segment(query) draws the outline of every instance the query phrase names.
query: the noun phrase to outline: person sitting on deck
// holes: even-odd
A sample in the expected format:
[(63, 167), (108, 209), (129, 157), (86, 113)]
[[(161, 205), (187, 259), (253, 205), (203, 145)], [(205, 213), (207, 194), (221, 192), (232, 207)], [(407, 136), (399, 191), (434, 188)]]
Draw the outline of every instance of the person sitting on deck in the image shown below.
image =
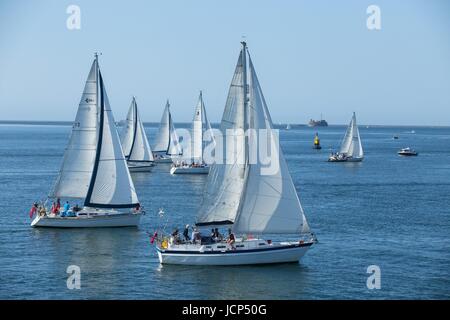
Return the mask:
[(230, 245), (233, 250), (235, 249), (234, 245), (235, 241), (235, 236), (232, 232), (231, 228), (228, 229), (228, 234), (227, 243)]
[(56, 207), (56, 203), (54, 202), (52, 202), (51, 211), (51, 213), (56, 215), (58, 213)]
[(68, 201), (67, 200), (63, 207), (63, 211), (61, 213), (61, 217), (62, 217), (66, 216), (68, 212), (70, 209), (70, 205)]
[(173, 243), (178, 244), (180, 242), (179, 235), (179, 229), (177, 228), (172, 232), (170, 240), (172, 244)]

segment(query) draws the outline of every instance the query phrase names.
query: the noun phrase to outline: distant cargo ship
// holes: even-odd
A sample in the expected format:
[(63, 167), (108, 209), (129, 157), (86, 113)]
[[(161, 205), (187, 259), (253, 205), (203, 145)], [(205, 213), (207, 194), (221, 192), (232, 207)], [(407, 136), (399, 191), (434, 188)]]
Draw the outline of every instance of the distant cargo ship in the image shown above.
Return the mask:
[(308, 124), (309, 127), (315, 127), (320, 126), (324, 127), (329, 125), (328, 124), (327, 121), (322, 119), (322, 115), (321, 113), (321, 118), (320, 120), (316, 120), (310, 119), (310, 120)]

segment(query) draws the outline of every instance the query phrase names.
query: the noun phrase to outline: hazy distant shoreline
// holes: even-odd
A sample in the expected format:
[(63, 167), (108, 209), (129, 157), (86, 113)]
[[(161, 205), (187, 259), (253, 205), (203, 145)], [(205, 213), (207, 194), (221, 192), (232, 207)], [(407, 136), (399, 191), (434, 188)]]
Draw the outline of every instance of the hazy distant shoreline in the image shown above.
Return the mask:
[[(35, 125), (58, 126), (71, 126), (73, 122), (69, 121), (35, 121), (13, 120), (0, 120), (0, 125)], [(372, 125), (360, 124), (359, 127), (364, 128), (368, 126), (371, 127), (382, 127), (387, 128), (391, 127), (396, 128), (446, 128), (450, 127), (450, 126), (430, 125), (417, 125), (413, 124), (409, 125), (379, 125), (381, 124)], [(159, 122), (144, 122), (144, 126), (149, 127), (159, 127)], [(187, 127), (191, 125), (191, 122), (176, 122), (174, 123), (180, 127)], [(291, 128), (302, 127), (308, 127), (307, 124), (297, 124), (289, 123)], [(287, 123), (278, 123), (273, 125), (278, 128), (284, 129)], [(347, 124), (329, 124), (330, 127), (339, 126), (347, 126)], [(212, 123), (213, 127), (218, 127), (219, 123)], [(311, 129), (319, 129), (325, 127), (311, 127)]]

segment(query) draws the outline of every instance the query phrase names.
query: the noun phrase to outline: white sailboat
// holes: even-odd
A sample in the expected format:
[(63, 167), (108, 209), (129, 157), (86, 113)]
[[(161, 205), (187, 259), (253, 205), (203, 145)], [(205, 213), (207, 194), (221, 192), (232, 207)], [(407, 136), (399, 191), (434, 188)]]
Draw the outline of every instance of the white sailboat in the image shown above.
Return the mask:
[[(239, 142), (232, 148), (226, 148), (227, 159), (235, 159), (224, 164), (214, 163), (209, 173), (202, 204), (197, 217), (196, 228), (228, 227), (234, 236), (235, 241), (208, 241), (204, 238), (198, 241), (188, 241), (184, 242), (162, 236), (157, 237), (156, 246), (160, 262), (164, 264), (208, 265), (227, 265), (260, 264), (290, 262), (298, 262), (315, 241), (307, 222), (281, 149), (275, 148), (279, 166), (276, 173), (264, 175), (261, 171), (264, 166), (259, 162), (255, 164), (249, 161), (249, 151), (258, 148), (257, 141), (250, 135), (246, 137), (241, 129), (266, 129), (268, 142), (273, 143), (278, 147), (276, 136), (268, 109), (251, 60), (247, 50), (246, 43), (242, 42), (242, 47), (230, 87), (221, 125), (222, 132), (229, 134), (227, 129), (234, 129), (233, 137)], [(287, 240), (279, 242), (251, 237), (250, 234), (273, 236)], [(247, 55), (250, 61), (247, 67)], [(240, 161), (243, 154), (245, 161)], [(288, 235), (293, 235), (289, 241)]]
[(121, 141), (124, 154), (130, 171), (134, 172), (141, 171), (150, 171), (154, 164), (154, 158), (146, 136), (143, 124), (140, 118), (135, 97), (133, 97), (128, 113), (126, 121), (126, 126), (122, 132)]
[(55, 208), (49, 209), (42, 205), (30, 226), (37, 227), (109, 227), (138, 226), (142, 213), (140, 206), (122, 149), (100, 70), (99, 70), (97, 54), (90, 71), (78, 109), (68, 146), (65, 151), (63, 162), (54, 187), (50, 194), (49, 199), (57, 200), (63, 199), (77, 202), (84, 199), (83, 207), (75, 206), (71, 209), (68, 201), (64, 208)]
[(362, 146), (359, 132), (358, 127), (356, 123), (356, 116), (354, 112), (353, 115), (343, 140), (341, 144), (340, 151), (336, 153), (332, 153), (327, 161), (334, 162), (360, 162), (364, 159), (364, 154)]
[(182, 149), (179, 143), (178, 137), (176, 133), (171, 114), (169, 101), (167, 100), (156, 138), (155, 144), (153, 148), (154, 161), (162, 163), (172, 163), (173, 159), (179, 157), (182, 153)]
[[(208, 129), (212, 135), (211, 126), (206, 114), (206, 110), (202, 96), (202, 92), (200, 91), (199, 99), (195, 109), (192, 125), (191, 138), (191, 147), (192, 159), (181, 159), (173, 164), (170, 173), (173, 174), (209, 174), (209, 166), (205, 163), (203, 158), (204, 142), (204, 134)], [(213, 144), (214, 142), (214, 137), (211, 137)]]

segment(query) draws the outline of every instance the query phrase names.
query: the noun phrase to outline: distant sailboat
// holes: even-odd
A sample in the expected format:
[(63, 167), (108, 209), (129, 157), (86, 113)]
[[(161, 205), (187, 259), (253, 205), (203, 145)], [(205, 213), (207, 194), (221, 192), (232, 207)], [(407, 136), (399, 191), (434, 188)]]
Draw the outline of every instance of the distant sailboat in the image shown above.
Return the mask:
[(289, 123), (288, 125), (287, 123), (286, 130), (290, 130), (291, 129), (291, 125)]
[[(191, 140), (192, 149), (191, 147), (192, 159), (185, 159), (181, 158), (175, 163), (173, 165), (170, 171), (171, 174), (208, 174), (209, 170), (209, 166), (205, 163), (203, 157), (204, 143), (204, 133), (208, 130), (212, 135), (211, 126), (206, 114), (205, 106), (203, 101), (202, 92), (200, 91), (199, 99), (195, 109), (192, 125)], [(214, 137), (212, 137), (212, 143), (214, 143)]]
[(154, 161), (153, 155), (146, 136), (143, 124), (140, 118), (135, 97), (133, 97), (126, 121), (126, 125), (122, 132), (121, 141), (124, 154), (130, 171), (136, 172), (137, 171), (150, 171)]
[(358, 128), (356, 122), (356, 117), (354, 112), (351, 121), (348, 127), (340, 148), (339, 152), (335, 154), (331, 154), (328, 161), (333, 162), (359, 162), (363, 160), (364, 154), (362, 146)]
[(170, 105), (168, 99), (167, 101), (160, 124), (158, 133), (156, 137), (156, 141), (153, 148), (154, 162), (164, 162), (171, 163), (173, 159), (182, 155), (182, 150), (175, 129), (173, 122), (172, 116), (170, 110)]
[[(231, 228), (233, 236), (228, 242), (211, 239), (211, 242), (205, 242), (196, 234), (198, 241), (188, 242), (168, 241), (166, 237), (159, 237), (156, 242), (160, 263), (195, 265), (231, 265), (297, 262), (316, 240), (310, 231), (285, 160), (281, 150), (278, 146), (271, 118), (253, 65), (247, 50), (246, 44), (242, 41), (243, 47), (240, 53), (230, 88), (221, 124), (221, 132), (234, 132), (231, 138), (236, 139), (238, 143), (235, 147), (223, 151), (232, 158), (227, 158), (227, 163), (214, 163), (209, 174), (196, 224), (197, 228), (205, 228), (222, 227)], [(242, 130), (251, 129), (264, 129), (268, 142), (276, 144), (276, 155), (271, 154), (278, 160), (278, 171), (266, 175), (260, 172), (264, 166), (258, 160), (256, 164), (250, 161), (250, 150), (258, 150), (258, 142), (253, 137), (242, 135)], [(285, 236), (290, 234), (297, 240), (278, 242), (245, 236), (251, 234), (263, 235), (267, 234)], [(241, 155), (244, 155), (245, 161), (241, 162)], [(242, 236), (233, 238), (235, 233)], [(249, 60), (247, 67), (247, 56)]]
[(84, 206), (81, 208), (77, 206), (70, 208), (68, 201), (63, 210), (53, 206), (50, 210), (43, 205), (30, 225), (34, 227), (105, 227), (138, 226), (142, 212), (126, 162), (104, 85), (102, 77), (98, 64), (97, 54), (89, 74), (73, 126), (70, 140), (65, 152), (63, 162), (54, 187), (48, 198), (55, 200), (59, 203), (60, 198), (68, 200), (77, 200), (84, 199)]

